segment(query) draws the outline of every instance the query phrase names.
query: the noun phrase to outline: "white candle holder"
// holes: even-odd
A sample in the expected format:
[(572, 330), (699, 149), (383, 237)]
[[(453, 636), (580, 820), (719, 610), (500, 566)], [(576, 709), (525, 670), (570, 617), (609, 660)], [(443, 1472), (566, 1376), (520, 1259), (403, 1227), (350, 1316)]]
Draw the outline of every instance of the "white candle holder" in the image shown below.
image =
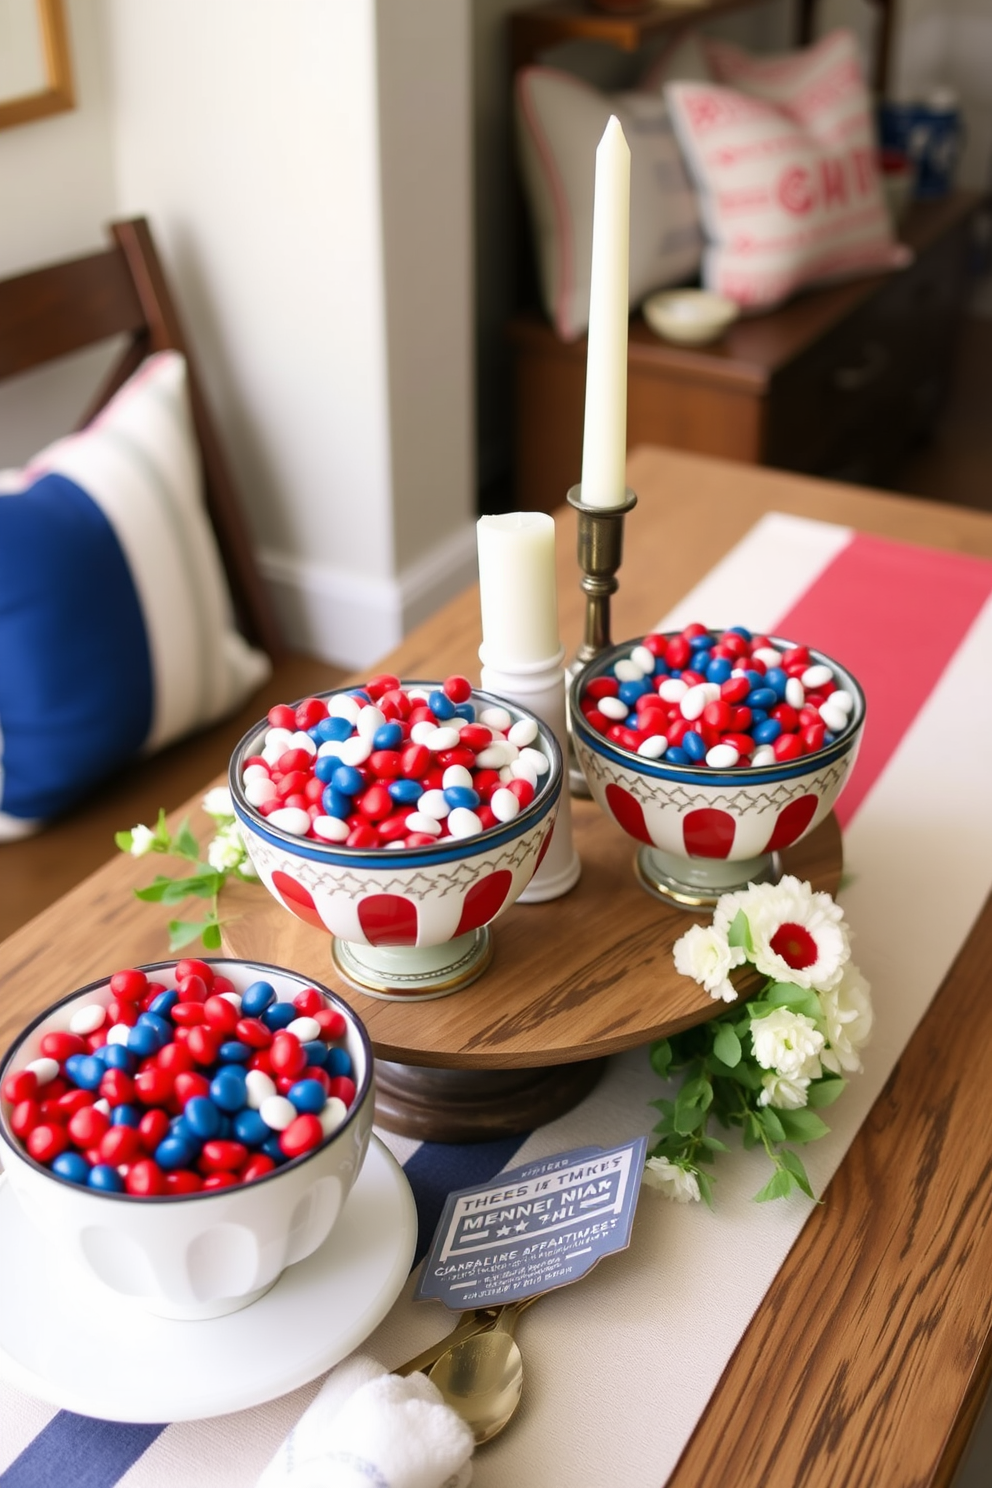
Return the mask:
[[(509, 664), (491, 658), (484, 642), (479, 651), (482, 689), (518, 704), (544, 721), (558, 740), (564, 757), (568, 744), (564, 662), (565, 650), (561, 646), (555, 655), (543, 661)], [(573, 888), (581, 873), (581, 862), (573, 841), (569, 792), (563, 788), (551, 841), (538, 869), (518, 899), (519, 903), (537, 903), (559, 897)]]

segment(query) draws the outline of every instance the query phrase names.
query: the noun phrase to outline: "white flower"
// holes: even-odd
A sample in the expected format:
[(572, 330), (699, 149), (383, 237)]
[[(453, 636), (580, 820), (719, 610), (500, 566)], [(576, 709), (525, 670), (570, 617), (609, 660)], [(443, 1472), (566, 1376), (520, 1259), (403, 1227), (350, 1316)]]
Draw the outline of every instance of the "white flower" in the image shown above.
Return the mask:
[(826, 1041), (811, 1018), (794, 1012), (787, 1008), (776, 1008), (764, 1017), (751, 1019), (750, 1029), (754, 1054), (759, 1065), (789, 1079), (817, 1079), (822, 1074), (820, 1056)]
[(810, 1082), (809, 1077), (786, 1077), (773, 1070), (767, 1072), (762, 1078), (763, 1089), (758, 1098), (758, 1106), (773, 1106), (779, 1109), (792, 1110), (804, 1107), (808, 1101), (808, 1089)]
[(671, 1162), (666, 1157), (652, 1157), (647, 1160), (642, 1177), (642, 1183), (661, 1192), (667, 1197), (679, 1203), (686, 1203), (700, 1200), (701, 1195), (697, 1178), (694, 1172)]
[(827, 893), (814, 892), (809, 884), (787, 875), (777, 884), (750, 885), (747, 890), (720, 898), (714, 914), (714, 929), (725, 936), (738, 911), (743, 909), (749, 924), (753, 948), (749, 957), (760, 972), (773, 979), (820, 991), (838, 986), (850, 954), (848, 933), (842, 910)]
[(869, 1039), (874, 1019), (869, 984), (853, 963), (848, 963), (838, 986), (820, 994), (826, 1030), (827, 1046), (821, 1057), (823, 1065), (834, 1073), (861, 1071), (862, 1064), (857, 1051)]
[(144, 825), (138, 824), (131, 829), (131, 845), (129, 851), (132, 856), (139, 857), (145, 855), (153, 850), (156, 839), (155, 834), (151, 829)]
[(210, 790), (203, 800), (202, 807), (205, 813), (216, 819), (233, 818), (235, 814), (229, 789), (223, 786), (219, 786)]
[(207, 855), (209, 865), (218, 871), (227, 871), (239, 868), (244, 854), (244, 847), (236, 827), (224, 827), (216, 834), (209, 845)]
[(737, 999), (737, 993), (728, 976), (730, 970), (744, 962), (746, 958), (743, 948), (729, 946), (725, 935), (710, 927), (694, 925), (674, 944), (674, 959), (676, 968), (682, 975), (689, 976), (705, 988), (712, 998), (731, 1002)]

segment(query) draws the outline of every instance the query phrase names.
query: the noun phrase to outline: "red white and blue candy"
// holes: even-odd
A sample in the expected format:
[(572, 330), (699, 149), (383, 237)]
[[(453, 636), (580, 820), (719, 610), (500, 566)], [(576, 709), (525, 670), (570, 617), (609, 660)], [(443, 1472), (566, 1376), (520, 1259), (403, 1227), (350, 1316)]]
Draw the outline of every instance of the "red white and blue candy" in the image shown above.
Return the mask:
[(583, 689), (580, 706), (587, 723), (615, 744), (648, 759), (719, 770), (776, 765), (815, 753), (840, 737), (851, 724), (855, 701), (828, 663), (817, 659), (806, 645), (783, 644), (738, 625), (717, 633), (695, 622), (676, 634), (649, 633), (605, 674), (592, 678)]
[(402, 687), (397, 677), (382, 673), (355, 690), (271, 708), (259, 751), (244, 761), (241, 781), (246, 801), (272, 825), (292, 835), (361, 850), (422, 848), (447, 839), (469, 838), (512, 819), (529, 806), (548, 778), (551, 763), (541, 747), (538, 724), (531, 718), (514, 719), (506, 707), (489, 705), (477, 711), (468, 679), (452, 675), (435, 688)]
[(64, 1179), (100, 1191), (140, 1197), (180, 1196), (248, 1183), (319, 1147), (341, 1126), (356, 1095), (351, 1057), (344, 1045), (347, 1019), (316, 988), (305, 988), (290, 1001), (280, 1001), (270, 983), (260, 978), (238, 994), (231, 981), (200, 960), (180, 960), (168, 981), (153, 981), (140, 969), (124, 969), (110, 977), (110, 1003), (93, 1000), (74, 1009), (67, 1028), (42, 1035), (39, 1056), (5, 1078), (1, 1092), (9, 1107), (9, 1127), (29, 1155)]

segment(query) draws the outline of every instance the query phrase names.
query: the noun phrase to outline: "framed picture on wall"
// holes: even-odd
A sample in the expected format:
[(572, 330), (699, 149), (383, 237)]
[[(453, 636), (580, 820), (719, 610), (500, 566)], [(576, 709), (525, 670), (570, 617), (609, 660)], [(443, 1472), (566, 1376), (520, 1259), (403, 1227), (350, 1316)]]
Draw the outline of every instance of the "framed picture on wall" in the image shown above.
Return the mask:
[(63, 0), (0, 0), (0, 128), (12, 127), (73, 108), (75, 104)]

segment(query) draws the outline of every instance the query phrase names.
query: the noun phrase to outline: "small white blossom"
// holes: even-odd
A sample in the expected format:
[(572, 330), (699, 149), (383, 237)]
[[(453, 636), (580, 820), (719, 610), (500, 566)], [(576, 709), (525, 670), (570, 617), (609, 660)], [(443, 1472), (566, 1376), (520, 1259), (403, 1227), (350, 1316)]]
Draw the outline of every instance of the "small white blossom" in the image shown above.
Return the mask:
[(758, 1106), (771, 1106), (779, 1109), (794, 1110), (805, 1106), (808, 1101), (808, 1088), (811, 1080), (806, 1077), (787, 1077), (773, 1070), (764, 1074), (762, 1078), (763, 1089), (758, 1096)]
[(753, 947), (749, 958), (763, 975), (819, 992), (838, 985), (850, 955), (849, 937), (842, 910), (827, 893), (814, 892), (809, 884), (787, 874), (776, 884), (750, 885), (747, 890), (720, 897), (714, 915), (714, 929), (725, 936), (740, 909), (748, 919)]
[(683, 975), (688, 976), (704, 987), (714, 1000), (735, 1001), (738, 994), (729, 979), (729, 970), (742, 964), (746, 958), (743, 948), (729, 946), (725, 934), (721, 934), (712, 927), (693, 925), (674, 945), (674, 958), (676, 969)]
[(754, 1056), (760, 1066), (787, 1078), (817, 1079), (822, 1074), (820, 1056), (826, 1041), (811, 1018), (783, 1007), (774, 1009), (764, 1017), (751, 1019), (750, 1027)]
[(152, 851), (156, 842), (155, 833), (145, 825), (138, 824), (131, 829), (131, 845), (129, 851), (132, 856), (138, 857), (143, 856)]
[(641, 1182), (646, 1186), (657, 1189), (667, 1197), (679, 1203), (686, 1203), (700, 1200), (700, 1191), (696, 1173), (671, 1162), (666, 1157), (652, 1157), (647, 1160)]
[(239, 868), (245, 854), (242, 840), (235, 823), (219, 830), (209, 845), (207, 855), (209, 865), (218, 871), (227, 871)]
[(826, 1031), (827, 1045), (821, 1056), (822, 1064), (834, 1073), (861, 1071), (862, 1065), (858, 1051), (866, 1042), (871, 1034), (874, 1018), (869, 984), (853, 964), (849, 962), (838, 986), (820, 994)]
[(230, 790), (222, 785), (210, 790), (203, 800), (202, 807), (205, 813), (218, 820), (231, 818), (235, 815)]

